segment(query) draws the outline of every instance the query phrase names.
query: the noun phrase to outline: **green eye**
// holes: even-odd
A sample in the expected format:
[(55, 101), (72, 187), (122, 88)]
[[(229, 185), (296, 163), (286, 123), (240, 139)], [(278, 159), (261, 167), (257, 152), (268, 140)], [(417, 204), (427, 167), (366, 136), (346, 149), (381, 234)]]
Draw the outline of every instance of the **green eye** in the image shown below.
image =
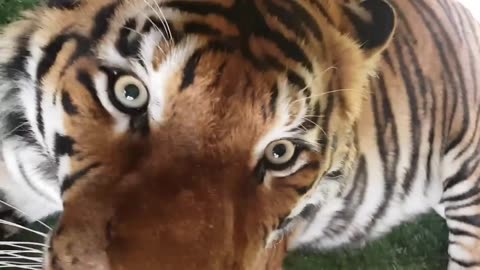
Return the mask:
[(149, 96), (148, 92), (146, 88), (141, 81), (136, 78), (132, 76), (124, 76), (119, 78), (115, 84), (114, 90), (115, 92), (115, 97), (118, 101), (122, 105), (129, 109), (140, 109), (146, 106), (148, 102)]

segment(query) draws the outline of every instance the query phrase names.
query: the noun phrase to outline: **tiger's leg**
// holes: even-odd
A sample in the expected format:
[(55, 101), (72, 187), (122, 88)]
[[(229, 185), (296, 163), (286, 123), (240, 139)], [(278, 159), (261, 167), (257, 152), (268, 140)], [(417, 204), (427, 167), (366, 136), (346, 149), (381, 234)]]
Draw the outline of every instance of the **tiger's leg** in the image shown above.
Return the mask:
[(452, 182), (446, 182), (444, 193), (442, 201), (442, 205), (445, 210), (445, 216), (449, 232), (449, 245), (448, 250), (449, 258), (449, 270), (480, 270), (480, 186), (479, 175), (474, 174), (463, 180), (451, 178)]

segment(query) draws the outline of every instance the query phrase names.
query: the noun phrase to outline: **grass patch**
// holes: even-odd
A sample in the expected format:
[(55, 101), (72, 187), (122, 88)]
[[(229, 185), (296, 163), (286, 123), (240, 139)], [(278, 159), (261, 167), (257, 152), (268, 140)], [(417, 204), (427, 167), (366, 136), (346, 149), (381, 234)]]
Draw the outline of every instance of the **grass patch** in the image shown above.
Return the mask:
[(36, 0), (0, 0), (0, 24), (3, 24), (8, 23), (14, 20), (20, 11), (26, 9), (31, 8), (37, 4), (39, 2)]
[(322, 269), (331, 270), (429, 270), (446, 269), (448, 260), (447, 251), (448, 236), (445, 222), (439, 217), (433, 214), (430, 214), (413, 223), (402, 225), (384, 238), (370, 243), (363, 249), (337, 250), (320, 254), (303, 254), (299, 252), (293, 254), (286, 260), (285, 267), (286, 270), (318, 270)]
[[(447, 263), (447, 229), (445, 223), (438, 217), (432, 214), (426, 216), (418, 221), (411, 224), (407, 224), (400, 227), (386, 237), (378, 241), (372, 242), (362, 249), (348, 250), (339, 250), (318, 254), (305, 254), (298, 252), (290, 255), (285, 262), (285, 270), (292, 270), (404, 270), (429, 270), (446, 269)], [(0, 24), (4, 24), (12, 21), (18, 14), (21, 10), (32, 7), (38, 2), (35, 0), (0, 0)], [(33, 239), (27, 233), (16, 237), (20, 240), (39, 240)]]

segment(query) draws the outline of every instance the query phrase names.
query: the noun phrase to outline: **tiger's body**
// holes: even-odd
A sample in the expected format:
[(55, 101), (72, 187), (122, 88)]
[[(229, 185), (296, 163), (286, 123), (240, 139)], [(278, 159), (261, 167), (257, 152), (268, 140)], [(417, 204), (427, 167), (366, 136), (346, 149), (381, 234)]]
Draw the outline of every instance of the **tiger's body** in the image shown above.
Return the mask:
[(359, 157), (354, 167), (340, 182), (349, 183), (339, 197), (320, 207), (308, 228), (297, 241), (301, 245), (305, 243), (312, 248), (329, 248), (355, 243), (360, 245), (389, 231), (395, 226), (434, 209), (447, 220), (450, 230), (451, 251), (462, 247), (460, 239), (476, 243), (470, 247), (476, 256), (464, 258), (461, 254), (459, 260), (478, 261), (480, 257), (480, 246), (476, 240), (479, 232), (480, 170), (479, 166), (480, 156), (479, 104), (480, 90), (478, 86), (480, 57), (479, 50), (479, 28), (476, 22), (462, 6), (454, 1), (394, 1), (400, 18), (396, 36), (384, 56), (378, 75), (371, 83), (372, 94), (357, 125), (356, 134)]
[[(229, 149), (241, 149), (232, 138), (258, 136), (238, 143), (256, 151), (273, 138), (296, 137), (315, 145), (315, 155), (320, 153), (319, 163), (293, 181), (289, 172), (267, 175), (258, 194), (264, 196), (278, 185), (283, 190), (294, 187), (295, 192), (272, 196), (270, 210), (299, 195), (297, 202), (275, 214), (260, 212), (274, 221), (255, 226), (268, 244), (288, 236), (288, 249), (303, 247), (319, 250), (354, 244), (359, 245), (383, 235), (399, 224), (434, 209), (448, 221), (450, 269), (480, 269), (480, 90), (478, 84), (480, 76), (480, 27), (460, 4), (452, 0), (392, 0), (398, 16), (396, 33), (375, 68), (369, 61), (386, 46), (391, 23), (382, 1), (368, 0), (360, 9), (352, 2), (343, 9), (336, 6), (350, 1), (328, 0), (289, 2), (270, 0), (153, 1), (79, 0), (75, 1), (51, 1), (52, 8), (45, 8), (6, 28), (0, 41), (0, 134), (3, 157), (0, 187), (8, 201), (22, 210), (24, 216), (33, 221), (63, 209), (61, 193), (67, 210), (53, 239), (46, 269), (132, 269), (133, 264), (139, 269), (206, 269), (193, 264), (180, 266), (164, 258), (155, 265), (123, 251), (87, 252), (81, 246), (104, 247), (106, 241), (120, 240), (110, 235), (104, 241), (100, 233), (85, 228), (105, 227), (107, 220), (124, 212), (128, 220), (151, 220), (139, 210), (112, 211), (109, 205), (124, 205), (113, 194), (127, 194), (156, 217), (149, 205), (170, 205), (156, 197), (169, 198), (167, 184), (148, 186), (154, 199), (149, 199), (147, 188), (130, 179), (113, 193), (111, 184), (98, 179), (122, 179), (144, 169), (141, 179), (148, 179), (158, 170), (161, 179), (215, 178), (229, 160), (224, 149), (216, 150), (221, 157), (195, 154), (207, 152), (195, 142), (229, 143)], [(135, 73), (150, 90), (149, 119), (138, 122), (121, 118), (126, 112), (114, 108), (100, 86), (106, 79), (97, 74), (104, 72), (110, 76), (108, 65)], [(210, 257), (229, 258), (223, 250), (247, 250), (230, 261), (212, 263), (209, 269), (268, 269), (252, 262), (258, 252), (247, 252), (256, 231), (239, 238), (229, 247), (213, 249), (204, 246), (218, 244), (231, 235), (217, 232), (221, 240), (202, 241), (195, 253), (211, 250)], [(170, 161), (145, 150), (132, 151), (131, 145), (147, 142), (153, 150), (157, 141), (170, 142), (164, 149), (175, 158)], [(134, 155), (167, 164), (189, 164), (190, 176), (181, 165), (164, 165), (176, 173), (165, 173), (161, 167), (139, 167)], [(362, 48), (368, 50), (364, 59), (333, 28), (349, 37), (368, 35)], [(141, 241), (157, 259), (162, 240), (153, 243), (130, 231), (137, 238), (119, 237), (122, 241)], [(176, 91), (189, 93), (207, 85), (219, 91), (220, 98), (213, 89), (208, 96), (175, 97)], [(226, 210), (230, 196), (219, 206), (227, 218), (232, 211), (238, 233), (239, 216), (249, 216), (242, 210)], [(268, 84), (283, 77), (300, 92), (290, 97), (282, 83), (273, 88)], [(219, 99), (222, 117), (203, 121), (215, 110), (201, 111)], [(248, 200), (251, 189), (242, 193), (239, 209), (263, 208)], [(200, 157), (222, 161), (222, 166), (202, 171)], [(383, 26), (370, 33), (362, 20), (379, 20)], [(216, 224), (215, 218), (191, 215), (200, 224)], [(141, 139), (130, 144), (122, 134), (137, 131)], [(178, 205), (184, 204), (183, 197), (194, 196), (199, 205), (209, 200), (180, 192)], [(245, 68), (250, 79), (235, 84), (237, 73)], [(287, 131), (279, 131), (278, 123), (292, 116)], [(321, 41), (327, 43), (325, 56), (314, 50)], [(255, 129), (249, 122), (256, 123), (262, 114), (267, 121)], [(179, 257), (174, 258), (187, 263), (197, 257)], [(363, 88), (365, 74), (375, 74)], [(217, 70), (221, 74), (214, 85), (211, 78)], [(232, 89), (254, 93), (237, 96)], [(195, 185), (184, 179), (180, 189)], [(197, 208), (195, 203), (177, 213)], [(220, 64), (223, 54), (233, 57)], [(167, 94), (160, 94), (150, 89), (163, 89)], [(246, 114), (238, 120), (230, 114)], [(176, 190), (176, 184), (166, 181), (171, 189)], [(72, 249), (71, 238), (80, 242)], [(122, 227), (117, 225), (116, 233), (121, 235)], [(253, 33), (244, 43), (245, 33)], [(182, 231), (182, 239), (191, 235)], [(278, 178), (288, 184), (277, 184)], [(272, 67), (280, 75), (268, 71)], [(247, 101), (254, 105), (244, 108)], [(209, 194), (217, 194), (213, 187)]]

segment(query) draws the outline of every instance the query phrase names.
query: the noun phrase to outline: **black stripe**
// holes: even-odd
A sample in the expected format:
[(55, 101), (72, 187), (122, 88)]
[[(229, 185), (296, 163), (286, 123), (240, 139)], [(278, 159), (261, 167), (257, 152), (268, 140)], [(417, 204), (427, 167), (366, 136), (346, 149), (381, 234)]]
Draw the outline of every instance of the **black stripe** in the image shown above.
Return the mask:
[[(429, 4), (425, 3), (424, 0), (420, 0), (411, 2), (416, 8), (420, 16), (421, 16), (429, 31), (439, 52), (440, 59), (445, 70), (446, 75), (450, 78), (448, 82), (452, 85), (454, 92), (460, 91), (462, 104), (464, 108), (468, 108), (468, 102), (467, 98), (465, 80), (461, 63), (456, 54), (447, 54), (452, 57), (448, 57), (446, 52), (456, 52), (456, 47), (454, 41), (449, 38), (448, 32), (445, 28), (443, 22), (434, 11)], [(453, 149), (459, 144), (460, 144), (468, 130), (470, 120), (469, 115), (466, 111), (463, 111), (463, 116), (462, 127), (458, 135), (447, 145), (446, 150), (447, 153)], [(453, 66), (449, 61), (450, 58), (454, 62)], [(439, 37), (445, 37), (442, 41)], [(458, 81), (459, 85), (455, 85)]]
[[(471, 40), (465, 40), (467, 41), (463, 44), (469, 49), (467, 50), (468, 54), (470, 71), (471, 71), (471, 80), (473, 80), (473, 89), (475, 98), (475, 102), (477, 99), (478, 91), (479, 87), (478, 84), (477, 65), (478, 61), (478, 57), (476, 57), (476, 50), (472, 47), (473, 45)], [(461, 23), (464, 35), (467, 33), (470, 35), (475, 31), (475, 27), (471, 22), (476, 20), (470, 16), (466, 16), (466, 11), (462, 6), (458, 4), (454, 4), (454, 8), (458, 17), (458, 19)], [(459, 158), (471, 145), (472, 141), (476, 138), (479, 119), (477, 113), (477, 117), (475, 120), (475, 127), (473, 135), (469, 141), (456, 157)], [(468, 23), (468, 28), (464, 26), (463, 21), (463, 17), (468, 17), (464, 19), (466, 19)], [(480, 41), (475, 38), (474, 39), (477, 43)], [(480, 112), (480, 110), (477, 109), (477, 112)], [(478, 107), (477, 105), (473, 107)]]
[(454, 257), (453, 258), (451, 254), (449, 257), (451, 261), (461, 266), (462, 267), (466, 268), (470, 268), (480, 266), (480, 261), (478, 262), (472, 262), (474, 261), (468, 262), (467, 261), (460, 259), (458, 259)]
[(50, 8), (54, 8), (63, 9), (72, 10), (80, 6), (81, 2), (81, 0), (48, 0), (47, 5)]
[[(324, 145), (326, 147), (322, 147), (321, 152), (321, 153), (324, 157), (328, 148), (329, 143), (330, 145), (330, 140), (328, 136), (329, 132), (330, 122), (332, 113), (333, 113), (335, 106), (335, 95), (329, 94), (328, 93), (327, 98), (326, 105), (323, 112), (322, 113), (323, 122), (321, 125), (321, 129), (320, 134), (318, 140), (320, 145)], [(328, 89), (332, 89), (331, 85)]]
[[(181, 39), (184, 35), (183, 33), (179, 33), (171, 22), (167, 20), (163, 20), (159, 18), (157, 17), (159, 16), (149, 16), (142, 29), (142, 33), (153, 31), (151, 30), (156, 31), (162, 33), (162, 37), (166, 40), (163, 41), (173, 41), (176, 43), (180, 43)], [(169, 31), (167, 29), (168, 27)]]
[(479, 194), (480, 192), (480, 187), (473, 187), (473, 188), (465, 192), (460, 194), (442, 198), (441, 203), (457, 202), (461, 202), (469, 199)]
[(31, 31), (27, 31), (25, 34), (20, 36), (15, 42), (17, 46), (14, 56), (10, 61), (5, 64), (6, 76), (9, 78), (17, 78), (27, 75), (26, 68), (27, 59), (31, 56), (31, 54), (28, 48), (29, 43), (31, 35)]
[(365, 228), (367, 234), (372, 230), (373, 230), (378, 221), (382, 220), (392, 200), (397, 181), (397, 169), (399, 161), (399, 154), (400, 148), (398, 138), (398, 131), (394, 115), (392, 109), (389, 97), (387, 95), (387, 86), (383, 74), (380, 74), (378, 81), (378, 89), (372, 97), (371, 107), (373, 111), (374, 116), (377, 144), (383, 168), (384, 184), (383, 188), (384, 194), (381, 204), (377, 209), (369, 223)]
[(66, 113), (71, 116), (78, 114), (79, 112), (77, 107), (72, 100), (72, 99), (68, 91), (63, 90), (61, 93), (61, 100), (63, 108)]
[(180, 91), (186, 90), (189, 87), (194, 83), (195, 77), (195, 73), (201, 58), (206, 51), (206, 50), (202, 48), (203, 49), (199, 49), (192, 54), (186, 63), (184, 68), (183, 71), (183, 78), (180, 87)]
[(67, 191), (74, 185), (76, 181), (87, 175), (90, 171), (99, 167), (100, 167), (100, 163), (94, 163), (77, 172), (72, 175), (65, 177), (62, 183), (61, 190), (62, 194)]
[[(354, 174), (352, 187), (347, 194), (344, 199), (345, 204), (342, 210), (338, 211), (335, 215), (329, 222), (326, 228), (330, 228), (329, 230), (331, 236), (338, 235), (348, 230), (352, 224), (358, 209), (358, 207), (362, 205), (365, 199), (366, 195), (367, 184), (368, 178), (368, 171), (366, 167), (367, 164), (364, 156), (360, 156)], [(364, 234), (361, 234), (363, 238)]]
[(480, 240), (480, 236), (462, 229), (458, 228), (454, 228), (456, 229), (449, 229), (449, 233), (455, 236), (461, 236), (474, 238)]
[(97, 91), (94, 83), (92, 79), (90, 74), (86, 71), (82, 70), (78, 70), (77, 73), (77, 80), (84, 86), (91, 96), (94, 101), (95, 101), (99, 107), (103, 108), (102, 104), (97, 94)]
[(383, 53), (383, 59), (387, 64), (391, 71), (395, 74), (396, 74), (396, 72), (393, 61), (390, 50), (388, 50)]
[(309, 2), (315, 6), (320, 12), (325, 19), (327, 20), (329, 24), (333, 26), (335, 25), (333, 20), (331, 16), (329, 15), (327, 11), (323, 6), (320, 1), (316, 0), (309, 0)]
[(43, 116), (43, 109), (42, 105), (43, 99), (43, 91), (38, 85), (35, 90), (36, 100), (36, 124), (39, 131), (42, 137), (45, 137), (45, 128)]
[(434, 143), (436, 136), (437, 119), (436, 115), (437, 105), (435, 92), (433, 88), (433, 82), (429, 79), (428, 84), (428, 92), (430, 93), (431, 105), (430, 114), (430, 118), (429, 122), (431, 126), (430, 128), (428, 140), (428, 145), (429, 149), (428, 150), (427, 161), (426, 166), (427, 166), (426, 170), (426, 174), (425, 195), (430, 191), (431, 175), (432, 170), (435, 170), (435, 166), (432, 160), (434, 149), (436, 145)]
[(58, 55), (67, 41), (71, 40), (69, 35), (60, 35), (53, 39), (47, 46), (42, 49), (44, 53), (42, 58), (39, 62), (37, 69), (37, 80), (40, 85), (44, 76), (48, 73), (50, 69), (54, 64), (56, 60)]
[(295, 132), (300, 132), (305, 133), (312, 130), (313, 129), (318, 127), (319, 125), (320, 116), (321, 110), (319, 102), (316, 102), (313, 108), (309, 108), (308, 113), (312, 115), (305, 117), (304, 116), (304, 120), (301, 122), (300, 126), (294, 129)]
[(25, 112), (21, 111), (12, 111), (7, 114), (3, 116), (2, 135), (2, 139), (4, 139), (15, 136), (21, 137), (23, 140), (28, 139), (28, 141), (35, 141), (31, 129), (32, 128), (26, 117)]
[[(287, 78), (290, 84), (294, 85), (295, 86), (300, 90), (307, 90), (305, 89), (307, 85), (304, 79), (299, 75), (295, 72), (291, 70), (290, 69), (287, 73)], [(308, 95), (307, 96), (308, 98)]]
[(316, 205), (312, 204), (307, 204), (302, 210), (299, 215), (302, 219), (307, 220), (312, 220), (315, 216), (315, 215), (319, 210), (320, 207)]
[(205, 35), (218, 36), (222, 34), (223, 33), (219, 30), (207, 24), (198, 22), (188, 22), (184, 24), (183, 31), (187, 34), (201, 34)]
[(474, 172), (479, 164), (479, 161), (476, 161), (473, 165), (472, 162), (474, 162), (473, 157), (464, 162), (460, 168), (455, 174), (448, 178), (444, 181), (444, 191), (447, 191), (453, 187), (465, 181), (467, 181)]
[(45, 47), (43, 49), (44, 54), (37, 67), (37, 82), (40, 83), (44, 76), (49, 72), (51, 68), (54, 64), (56, 60), (58, 55), (66, 43), (72, 40), (76, 42), (76, 48), (74, 52), (70, 57), (69, 60), (63, 70), (65, 70), (79, 57), (91, 53), (91, 41), (87, 38), (83, 36), (73, 33), (68, 34), (63, 34), (56, 37)]
[(271, 91), (270, 104), (270, 110), (272, 118), (274, 118), (275, 117), (277, 108), (276, 109), (279, 92), (278, 85), (279, 84), (275, 83), (274, 84)]
[(63, 156), (72, 156), (74, 153), (74, 148), (75, 140), (69, 136), (57, 134), (56, 132), (55, 137), (55, 146), (54, 151), (55, 153), (57, 158)]
[(100, 9), (98, 13), (96, 15), (94, 19), (94, 26), (90, 34), (92, 41), (97, 42), (104, 37), (104, 36), (108, 31), (110, 27), (110, 22), (112, 21), (112, 17), (116, 14), (115, 13), (117, 6), (122, 2), (118, 0)]
[[(298, 21), (291, 18), (294, 16), (291, 11), (287, 10), (283, 7), (281, 5), (277, 5), (274, 1), (268, 0), (267, 5), (266, 5), (269, 13), (274, 16), (288, 29), (297, 35), (298, 35), (299, 38), (304, 39), (307, 37), (307, 34), (303, 24), (298, 23)], [(282, 4), (287, 4), (287, 1), (283, 1)]]
[[(224, 15), (228, 13), (228, 9), (219, 4), (210, 2), (184, 1), (170, 1), (165, 3), (160, 3), (161, 6), (172, 8), (185, 12), (192, 13), (200, 15), (204, 15), (215, 14)], [(229, 19), (226, 16), (225, 19)]]
[(317, 22), (308, 11), (297, 2), (295, 1), (283, 1), (282, 4), (289, 6), (290, 10), (285, 9), (284, 7), (271, 0), (268, 0), (266, 5), (268, 12), (277, 17), (277, 18), (285, 27), (293, 32), (301, 39), (307, 38), (307, 31), (310, 31), (319, 42), (323, 39), (323, 35), (319, 27)]
[[(222, 16), (233, 24), (237, 26), (241, 36), (245, 37), (243, 41), (244, 54), (251, 57), (253, 55), (249, 51), (249, 37), (261, 37), (276, 44), (285, 56), (295, 61), (299, 62), (310, 71), (313, 71), (313, 64), (299, 45), (294, 41), (288, 39), (281, 33), (270, 28), (265, 21), (265, 17), (258, 9), (255, 3), (251, 1), (236, 1), (232, 7), (226, 8), (221, 5), (205, 2), (177, 1), (173, 1), (162, 4), (163, 6), (176, 9), (184, 12), (202, 15), (210, 15), (214, 14)], [(248, 17), (243, 15), (248, 13)]]
[[(400, 72), (404, 83), (408, 98), (409, 109), (411, 116), (411, 122), (408, 131), (411, 138), (412, 144), (410, 152), (410, 164), (403, 180), (402, 187), (406, 195), (410, 192), (412, 183), (416, 176), (418, 164), (420, 147), (421, 131), (418, 127), (421, 127), (421, 123), (417, 113), (419, 112), (417, 103), (416, 90), (416, 85), (413, 80), (409, 70), (410, 64), (408, 64), (402, 49), (410, 47), (412, 51), (411, 45), (408, 41), (404, 41), (402, 45), (399, 39), (395, 39), (393, 43), (396, 49), (398, 62), (400, 67)], [(411, 60), (415, 59), (414, 55), (411, 55)]]
[[(137, 28), (137, 23), (135, 19), (129, 19), (121, 29), (117, 40), (115, 45), (118, 52), (124, 57), (131, 57), (135, 55), (139, 52), (141, 43), (140, 36), (133, 31)], [(135, 36), (131, 40), (132, 35), (132, 34)]]
[[(476, 206), (480, 205), (480, 196), (477, 198), (470, 202), (458, 205), (447, 206), (445, 209), (445, 212), (458, 210), (459, 209), (466, 208), (472, 206)], [(454, 200), (454, 202), (457, 202), (463, 200), (462, 198), (458, 200)], [(466, 199), (470, 199), (471, 197), (466, 196), (465, 200)], [(479, 193), (475, 195), (479, 195), (480, 193)], [(479, 191), (476, 192), (480, 192), (480, 189)]]
[(452, 13), (454, 11), (453, 10), (450, 4), (450, 1), (444, 1), (440, 0), (438, 2), (446, 16), (450, 24), (454, 30), (460, 43), (464, 43), (466, 41), (464, 33), (461, 29), (464, 29), (464, 26), (460, 27), (460, 25), (455, 19)]
[(180, 91), (186, 90), (189, 87), (194, 83), (197, 68), (202, 56), (207, 53), (212, 52), (231, 52), (232, 48), (228, 44), (221, 42), (211, 42), (205, 47), (197, 49), (190, 57), (187, 61), (183, 70), (183, 76), (182, 81), (180, 87)]
[(474, 226), (478, 228), (480, 228), (480, 214), (476, 214), (478, 215), (448, 215), (446, 219), (451, 220)]

